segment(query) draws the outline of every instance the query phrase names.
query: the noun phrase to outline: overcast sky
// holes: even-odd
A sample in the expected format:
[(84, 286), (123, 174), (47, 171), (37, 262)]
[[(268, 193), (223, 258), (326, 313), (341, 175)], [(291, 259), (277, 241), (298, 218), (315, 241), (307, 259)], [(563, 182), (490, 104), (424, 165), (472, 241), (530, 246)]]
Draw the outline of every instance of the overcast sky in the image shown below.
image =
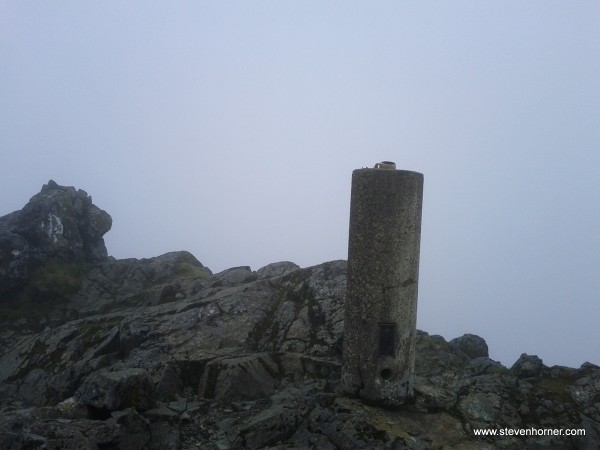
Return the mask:
[(290, 260), (304, 267), (347, 257), (351, 170), (391, 159), (401, 168), (425, 173), (418, 328), (451, 339), (469, 331), (487, 339), (491, 357), (510, 367), (522, 352), (539, 355), (546, 364), (578, 366), (586, 360), (600, 365), (600, 1), (585, 1), (271, 1), (111, 1), (93, 2), (4, 0), (0, 10), (0, 216), (21, 208), (49, 179), (86, 190), (113, 217), (113, 228), (105, 237), (109, 253), (118, 258), (156, 256), (172, 250), (187, 249), (214, 272), (242, 264), (257, 269), (271, 262)]

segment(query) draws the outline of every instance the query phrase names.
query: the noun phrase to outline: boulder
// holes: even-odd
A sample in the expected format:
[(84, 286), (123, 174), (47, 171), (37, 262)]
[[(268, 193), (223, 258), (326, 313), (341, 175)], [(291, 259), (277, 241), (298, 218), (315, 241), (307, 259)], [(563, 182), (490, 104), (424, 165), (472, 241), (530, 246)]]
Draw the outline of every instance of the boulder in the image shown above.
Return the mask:
[(257, 273), (252, 271), (249, 266), (241, 266), (228, 269), (214, 275), (216, 279), (214, 286), (229, 286), (252, 282), (256, 280), (258, 277)]
[(101, 418), (109, 416), (111, 412), (123, 410), (127, 408), (134, 408), (138, 411), (144, 411), (153, 407), (155, 403), (155, 392), (154, 385), (150, 376), (146, 370), (138, 368), (131, 368), (113, 372), (98, 372), (91, 375), (76, 392), (74, 397), (81, 404), (87, 406), (92, 418)]
[(265, 279), (272, 278), (285, 275), (296, 270), (300, 268), (297, 264), (287, 261), (281, 261), (283, 262), (272, 263), (265, 266), (257, 270), (256, 273), (259, 279)]
[(140, 416), (135, 409), (129, 408), (122, 411), (112, 413), (110, 421), (114, 421), (119, 427), (120, 432), (116, 440), (117, 442), (116, 448), (123, 450), (140, 450), (145, 449), (152, 433), (149, 423), (144, 417)]
[(451, 351), (457, 355), (469, 359), (489, 356), (487, 344), (483, 338), (473, 334), (465, 334), (462, 336), (451, 340), (449, 344)]
[(538, 376), (545, 367), (542, 360), (538, 356), (534, 355), (528, 355), (527, 353), (523, 353), (510, 369), (510, 370), (516, 377), (523, 378), (534, 377)]
[(274, 392), (277, 385), (274, 377), (278, 372), (277, 366), (268, 354), (258, 354), (245, 356), (220, 358), (209, 363), (206, 368), (199, 385), (199, 395), (205, 398), (214, 399), (221, 402), (227, 402), (245, 400), (252, 400), (269, 397)]
[[(594, 365), (586, 362), (579, 370), (580, 378), (567, 388), (572, 398), (584, 413), (595, 421), (600, 422), (600, 367)], [(600, 433), (600, 426), (597, 431)]]

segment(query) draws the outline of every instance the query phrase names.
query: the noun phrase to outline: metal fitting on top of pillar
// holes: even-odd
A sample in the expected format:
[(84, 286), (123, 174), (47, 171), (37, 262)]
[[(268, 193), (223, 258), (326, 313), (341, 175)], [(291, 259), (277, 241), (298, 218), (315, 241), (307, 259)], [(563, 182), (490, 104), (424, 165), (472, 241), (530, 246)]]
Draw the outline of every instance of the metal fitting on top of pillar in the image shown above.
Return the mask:
[(376, 163), (374, 167), (374, 168), (378, 169), (391, 170), (396, 170), (396, 165), (394, 162), (388, 161), (383, 161), (380, 163)]
[(341, 388), (350, 395), (357, 395), (366, 402), (396, 407), (407, 402), (413, 395), (417, 302), (421, 225), (423, 185), (423, 175), (417, 172), (398, 170), (393, 162), (385, 161), (372, 168), (353, 170), (352, 181), (348, 259), (348, 275), (345, 313)]

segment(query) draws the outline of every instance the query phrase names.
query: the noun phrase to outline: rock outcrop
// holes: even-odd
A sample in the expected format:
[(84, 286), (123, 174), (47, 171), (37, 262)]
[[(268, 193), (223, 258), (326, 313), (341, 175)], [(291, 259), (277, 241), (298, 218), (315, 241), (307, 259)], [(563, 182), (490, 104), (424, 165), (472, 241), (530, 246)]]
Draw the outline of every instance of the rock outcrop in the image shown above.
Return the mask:
[[(510, 369), (489, 358), (487, 343), (471, 333), (449, 341), (420, 331), (417, 336), (415, 402), (400, 409), (380, 409), (339, 393), (346, 275), (346, 262), (334, 261), (303, 269), (290, 262), (274, 263), (256, 271), (244, 266), (214, 274), (188, 252), (175, 252), (152, 259), (88, 260), (77, 273), (77, 281), (58, 301), (46, 304), (44, 318), (31, 319), (32, 311), (24, 307), (0, 329), (0, 449), (32, 448), (203, 449), (487, 449), (598, 448), (600, 441), (600, 367), (587, 363), (579, 368), (548, 367), (537, 357), (524, 354)], [(515, 430), (585, 430), (585, 436), (517, 435)], [(477, 436), (477, 429), (496, 430), (497, 435)]]
[(112, 219), (108, 214), (92, 203), (92, 199), (85, 191), (59, 185), (51, 179), (47, 184), (43, 186), (41, 192), (32, 197), (22, 210), (0, 217), (0, 295), (24, 288), (38, 268), (51, 261), (98, 261), (107, 258), (107, 250), (102, 236), (111, 229)]

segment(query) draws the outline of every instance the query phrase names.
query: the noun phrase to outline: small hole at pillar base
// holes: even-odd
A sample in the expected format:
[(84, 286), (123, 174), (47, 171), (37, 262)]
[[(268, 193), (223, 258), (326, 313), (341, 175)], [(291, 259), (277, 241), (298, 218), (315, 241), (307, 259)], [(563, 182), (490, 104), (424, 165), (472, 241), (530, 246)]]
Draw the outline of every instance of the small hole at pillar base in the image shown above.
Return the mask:
[(386, 380), (390, 379), (392, 375), (392, 371), (390, 369), (386, 368), (387, 369), (383, 369), (380, 373), (380, 377), (385, 380)]

